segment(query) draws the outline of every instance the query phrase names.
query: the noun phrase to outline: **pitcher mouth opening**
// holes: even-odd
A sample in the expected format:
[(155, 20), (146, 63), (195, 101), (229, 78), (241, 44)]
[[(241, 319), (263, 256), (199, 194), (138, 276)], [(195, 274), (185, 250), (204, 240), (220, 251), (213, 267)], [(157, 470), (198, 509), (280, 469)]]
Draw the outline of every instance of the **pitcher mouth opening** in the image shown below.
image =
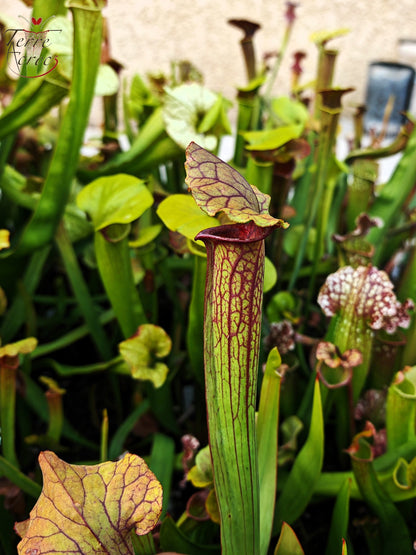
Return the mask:
[(263, 240), (272, 233), (275, 228), (280, 226), (275, 226), (261, 227), (251, 221), (246, 223), (238, 223), (213, 227), (203, 230), (196, 235), (195, 240), (200, 240), (204, 241), (208, 240), (213, 241), (250, 243)]

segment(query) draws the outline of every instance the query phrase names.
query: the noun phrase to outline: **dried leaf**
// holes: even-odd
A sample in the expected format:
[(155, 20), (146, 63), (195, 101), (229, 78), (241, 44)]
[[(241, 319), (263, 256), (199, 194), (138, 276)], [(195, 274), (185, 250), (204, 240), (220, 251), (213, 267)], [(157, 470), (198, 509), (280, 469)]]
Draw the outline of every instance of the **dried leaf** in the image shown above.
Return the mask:
[(193, 142), (188, 145), (186, 153), (186, 162), (185, 166), (187, 173), (186, 182), (198, 206), (209, 216), (214, 216), (220, 212), (226, 214), (232, 222), (241, 223), (252, 221), (260, 227), (277, 226), (287, 228), (288, 224), (282, 220), (273, 218), (268, 212), (270, 197), (262, 193), (255, 187), (249, 184), (241, 174), (220, 159)]
[(126, 555), (134, 553), (129, 534), (133, 528), (139, 536), (146, 534), (156, 525), (162, 508), (162, 489), (160, 484), (142, 459), (135, 455), (129, 454), (117, 462), (106, 462), (95, 466), (67, 464), (50, 451), (40, 453), (39, 459), (44, 481), (42, 493), (30, 514), (30, 519), (16, 524), (15, 529), (23, 539), (18, 546), (18, 555), (56, 553), (54, 554), (83, 553)]

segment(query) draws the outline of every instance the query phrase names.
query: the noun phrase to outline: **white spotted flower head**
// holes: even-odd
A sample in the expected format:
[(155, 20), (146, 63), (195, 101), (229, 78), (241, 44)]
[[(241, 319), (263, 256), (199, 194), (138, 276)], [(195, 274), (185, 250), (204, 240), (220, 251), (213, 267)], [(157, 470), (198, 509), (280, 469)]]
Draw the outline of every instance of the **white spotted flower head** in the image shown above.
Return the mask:
[(328, 276), (318, 295), (318, 302), (326, 316), (332, 316), (337, 318), (334, 334), (332, 341), (342, 352), (348, 349), (359, 349), (363, 357), (363, 363), (354, 370), (353, 379), (354, 397), (356, 401), (366, 380), (370, 362), (374, 334), (374, 330), (384, 330), (389, 334), (393, 334), (398, 327), (407, 328), (410, 324), (409, 310), (414, 309), (414, 303), (409, 299), (402, 304), (398, 300), (393, 290), (393, 285), (386, 273), (370, 265), (357, 267), (345, 266)]
[(353, 309), (356, 317), (365, 319), (372, 330), (384, 329), (389, 334), (394, 333), (398, 327), (407, 328), (410, 323), (409, 310), (414, 309), (414, 303), (409, 299), (402, 304), (397, 299), (393, 291), (393, 286), (387, 274), (373, 266), (360, 266), (356, 268), (346, 266), (329, 275), (318, 296), (318, 302), (324, 312), (328, 316), (332, 316), (341, 311), (349, 311)]

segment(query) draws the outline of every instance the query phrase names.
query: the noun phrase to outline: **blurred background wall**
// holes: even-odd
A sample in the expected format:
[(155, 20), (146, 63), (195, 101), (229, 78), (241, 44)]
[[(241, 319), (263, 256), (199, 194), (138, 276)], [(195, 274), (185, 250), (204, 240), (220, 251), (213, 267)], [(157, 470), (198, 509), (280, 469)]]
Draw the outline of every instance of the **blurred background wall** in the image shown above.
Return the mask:
[[(148, 72), (169, 72), (171, 61), (188, 59), (203, 73), (207, 86), (233, 100), (235, 96), (235, 86), (246, 84), (245, 71), (239, 43), (243, 33), (226, 23), (229, 18), (245, 18), (259, 23), (262, 28), (256, 35), (256, 48), (259, 61), (265, 52), (279, 50), (286, 25), (285, 16), (286, 2), (278, 0), (109, 0), (105, 11), (109, 26), (112, 56), (124, 65), (123, 76), (130, 77), (137, 72), (143, 76)], [(308, 54), (303, 63), (305, 71), (301, 79), (305, 83), (314, 78), (317, 58), (316, 46), (309, 40), (312, 32), (323, 30), (333, 30), (343, 27), (349, 28), (349, 34), (331, 41), (330, 46), (339, 50), (339, 55), (334, 86), (355, 87), (355, 91), (345, 98), (344, 106), (364, 101), (368, 64), (375, 60), (398, 61), (413, 61), (404, 57), (398, 47), (400, 39), (416, 39), (416, 0), (303, 0), (296, 9), (297, 16), (285, 59), (274, 88), (276, 94), (288, 93), (293, 51), (304, 50)], [(19, 0), (0, 0), (0, 12), (16, 18), (19, 14), (29, 17), (31, 11)]]

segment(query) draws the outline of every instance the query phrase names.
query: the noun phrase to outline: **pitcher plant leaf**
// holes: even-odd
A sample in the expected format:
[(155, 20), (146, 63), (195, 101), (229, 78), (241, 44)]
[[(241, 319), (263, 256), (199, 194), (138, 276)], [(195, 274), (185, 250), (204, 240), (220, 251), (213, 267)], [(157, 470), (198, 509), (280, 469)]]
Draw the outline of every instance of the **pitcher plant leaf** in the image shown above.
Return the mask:
[(226, 214), (231, 221), (237, 223), (245, 223), (252, 221), (261, 227), (275, 226), (287, 228), (288, 224), (282, 220), (273, 218), (268, 212), (270, 197), (260, 192), (256, 187), (249, 184), (243, 176), (229, 165), (192, 141), (187, 148), (187, 160), (185, 166), (187, 173), (186, 182), (198, 206), (209, 216), (214, 216), (220, 212)]
[(130, 454), (115, 462), (107, 462), (92, 466), (69, 464), (58, 458), (56, 454), (50, 451), (40, 453), (39, 459), (44, 481), (42, 492), (27, 521), (16, 523), (16, 531), (23, 537), (18, 546), (18, 554), (37, 553), (108, 553), (125, 555), (134, 553), (130, 538), (130, 532), (134, 529), (138, 535), (147, 534), (157, 523), (162, 507), (162, 489), (160, 484), (142, 459), (136, 455)]

